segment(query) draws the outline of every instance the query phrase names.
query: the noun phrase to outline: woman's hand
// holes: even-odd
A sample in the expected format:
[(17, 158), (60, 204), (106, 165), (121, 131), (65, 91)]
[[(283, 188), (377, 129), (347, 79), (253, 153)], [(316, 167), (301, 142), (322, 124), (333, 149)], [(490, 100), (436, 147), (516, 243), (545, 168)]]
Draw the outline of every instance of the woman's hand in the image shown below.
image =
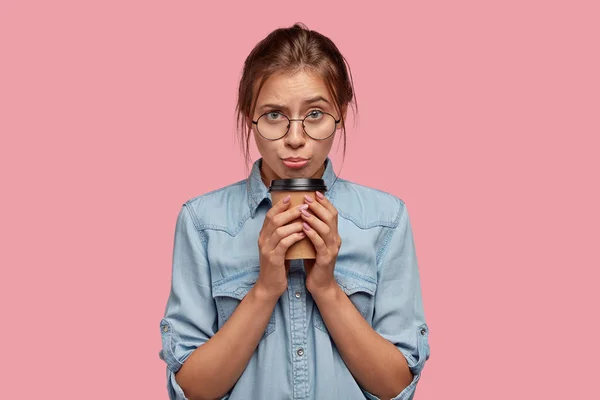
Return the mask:
[(306, 289), (314, 295), (318, 295), (331, 289), (336, 289), (337, 283), (334, 278), (334, 268), (341, 245), (341, 240), (338, 230), (338, 213), (335, 207), (320, 192), (316, 192), (316, 200), (310, 196), (305, 197), (305, 202), (309, 207), (310, 212), (305, 210), (301, 213), (304, 223), (303, 229), (314, 245), (317, 253), (315, 260), (305, 260), (304, 263), (307, 276), (306, 281)]
[(278, 299), (287, 289), (287, 273), (289, 266), (285, 261), (285, 254), (289, 247), (305, 237), (302, 221), (290, 222), (301, 217), (301, 209), (306, 209), (309, 205), (303, 205), (289, 209), (290, 201), (290, 195), (286, 197), (272, 207), (267, 213), (258, 240), (260, 263), (260, 272), (255, 286), (264, 294)]

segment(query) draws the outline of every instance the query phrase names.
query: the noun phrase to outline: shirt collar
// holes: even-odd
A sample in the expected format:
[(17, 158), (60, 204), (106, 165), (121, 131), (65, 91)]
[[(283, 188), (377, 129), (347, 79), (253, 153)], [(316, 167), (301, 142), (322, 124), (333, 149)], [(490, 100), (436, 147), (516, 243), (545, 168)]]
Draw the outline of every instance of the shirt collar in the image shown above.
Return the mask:
[[(260, 170), (262, 163), (262, 158), (260, 158), (254, 162), (252, 169), (248, 178), (248, 202), (252, 218), (254, 217), (259, 206), (266, 198), (271, 202), (271, 195), (262, 180)], [(330, 198), (334, 184), (337, 178), (333, 170), (333, 165), (330, 158), (328, 156), (325, 161), (325, 169), (322, 177), (323, 178), (328, 189), (326, 193), (325, 192), (326, 197)]]

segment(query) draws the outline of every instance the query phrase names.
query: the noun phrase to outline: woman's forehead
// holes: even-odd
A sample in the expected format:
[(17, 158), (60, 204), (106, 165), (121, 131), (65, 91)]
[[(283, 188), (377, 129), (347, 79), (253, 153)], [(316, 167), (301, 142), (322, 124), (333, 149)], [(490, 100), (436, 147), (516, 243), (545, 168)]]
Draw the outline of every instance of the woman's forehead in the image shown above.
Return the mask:
[(272, 103), (286, 105), (301, 105), (320, 101), (331, 104), (332, 100), (328, 89), (322, 77), (315, 73), (300, 71), (292, 74), (288, 73), (278, 73), (271, 76), (264, 82), (263, 86), (258, 95), (257, 106), (267, 103)]

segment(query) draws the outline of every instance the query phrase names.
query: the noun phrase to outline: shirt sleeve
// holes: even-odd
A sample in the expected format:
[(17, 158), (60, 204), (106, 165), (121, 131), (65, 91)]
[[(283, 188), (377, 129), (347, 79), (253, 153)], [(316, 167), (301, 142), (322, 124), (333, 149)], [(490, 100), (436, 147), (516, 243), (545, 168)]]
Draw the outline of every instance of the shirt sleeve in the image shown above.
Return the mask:
[(197, 219), (193, 210), (186, 202), (180, 211), (176, 223), (172, 263), (172, 276), (171, 287), (164, 315), (160, 323), (160, 329), (162, 341), (162, 347), (159, 354), (161, 359), (166, 363), (166, 381), (169, 400), (187, 400), (183, 391), (175, 379), (175, 375), (192, 352), (211, 338), (215, 333), (216, 329), (217, 313), (211, 290), (209, 265), (207, 260), (204, 233), (197, 228)]
[[(394, 228), (390, 228), (385, 237), (382, 252), (378, 266), (378, 283), (374, 301), (373, 329), (390, 342), (405, 356), (410, 370), (413, 375), (413, 380), (407, 387), (391, 400), (412, 400), (425, 363), (430, 356), (430, 349), (428, 341), (429, 330), (425, 320), (422, 300), (420, 279), (413, 235), (409, 216), (404, 202), (400, 200), (400, 209), (398, 215), (398, 225)], [(367, 391), (363, 390), (366, 397), (372, 400), (379, 399)]]

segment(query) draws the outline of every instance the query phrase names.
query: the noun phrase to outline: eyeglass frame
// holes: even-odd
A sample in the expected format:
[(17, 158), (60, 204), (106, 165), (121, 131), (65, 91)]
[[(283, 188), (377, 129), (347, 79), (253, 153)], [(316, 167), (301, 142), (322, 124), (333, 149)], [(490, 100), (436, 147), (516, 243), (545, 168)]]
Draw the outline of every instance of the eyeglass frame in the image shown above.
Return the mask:
[[(301, 121), (302, 123), (303, 132), (313, 140), (324, 140), (328, 139), (335, 134), (335, 132), (337, 129), (337, 124), (341, 122), (341, 118), (336, 120), (335, 116), (327, 112), (319, 110), (313, 110), (307, 114), (304, 118), (300, 119), (291, 119), (283, 113), (279, 111), (269, 111), (262, 114), (255, 120), (257, 121), (252, 120), (252, 124), (256, 125), (256, 129), (260, 136), (266, 140), (272, 141), (279, 140), (285, 137), (289, 132), (291, 125), (291, 121)], [(320, 139), (315, 138), (308, 134), (305, 128), (304, 120), (314, 111), (319, 111), (330, 116), (334, 119), (335, 123), (333, 132), (328, 136), (324, 138)], [(272, 139), (267, 138), (261, 134), (258, 128), (258, 121), (264, 116), (271, 113), (277, 113), (283, 116), (288, 120), (288, 124), (287, 128), (286, 133), (279, 137), (280, 138)]]

